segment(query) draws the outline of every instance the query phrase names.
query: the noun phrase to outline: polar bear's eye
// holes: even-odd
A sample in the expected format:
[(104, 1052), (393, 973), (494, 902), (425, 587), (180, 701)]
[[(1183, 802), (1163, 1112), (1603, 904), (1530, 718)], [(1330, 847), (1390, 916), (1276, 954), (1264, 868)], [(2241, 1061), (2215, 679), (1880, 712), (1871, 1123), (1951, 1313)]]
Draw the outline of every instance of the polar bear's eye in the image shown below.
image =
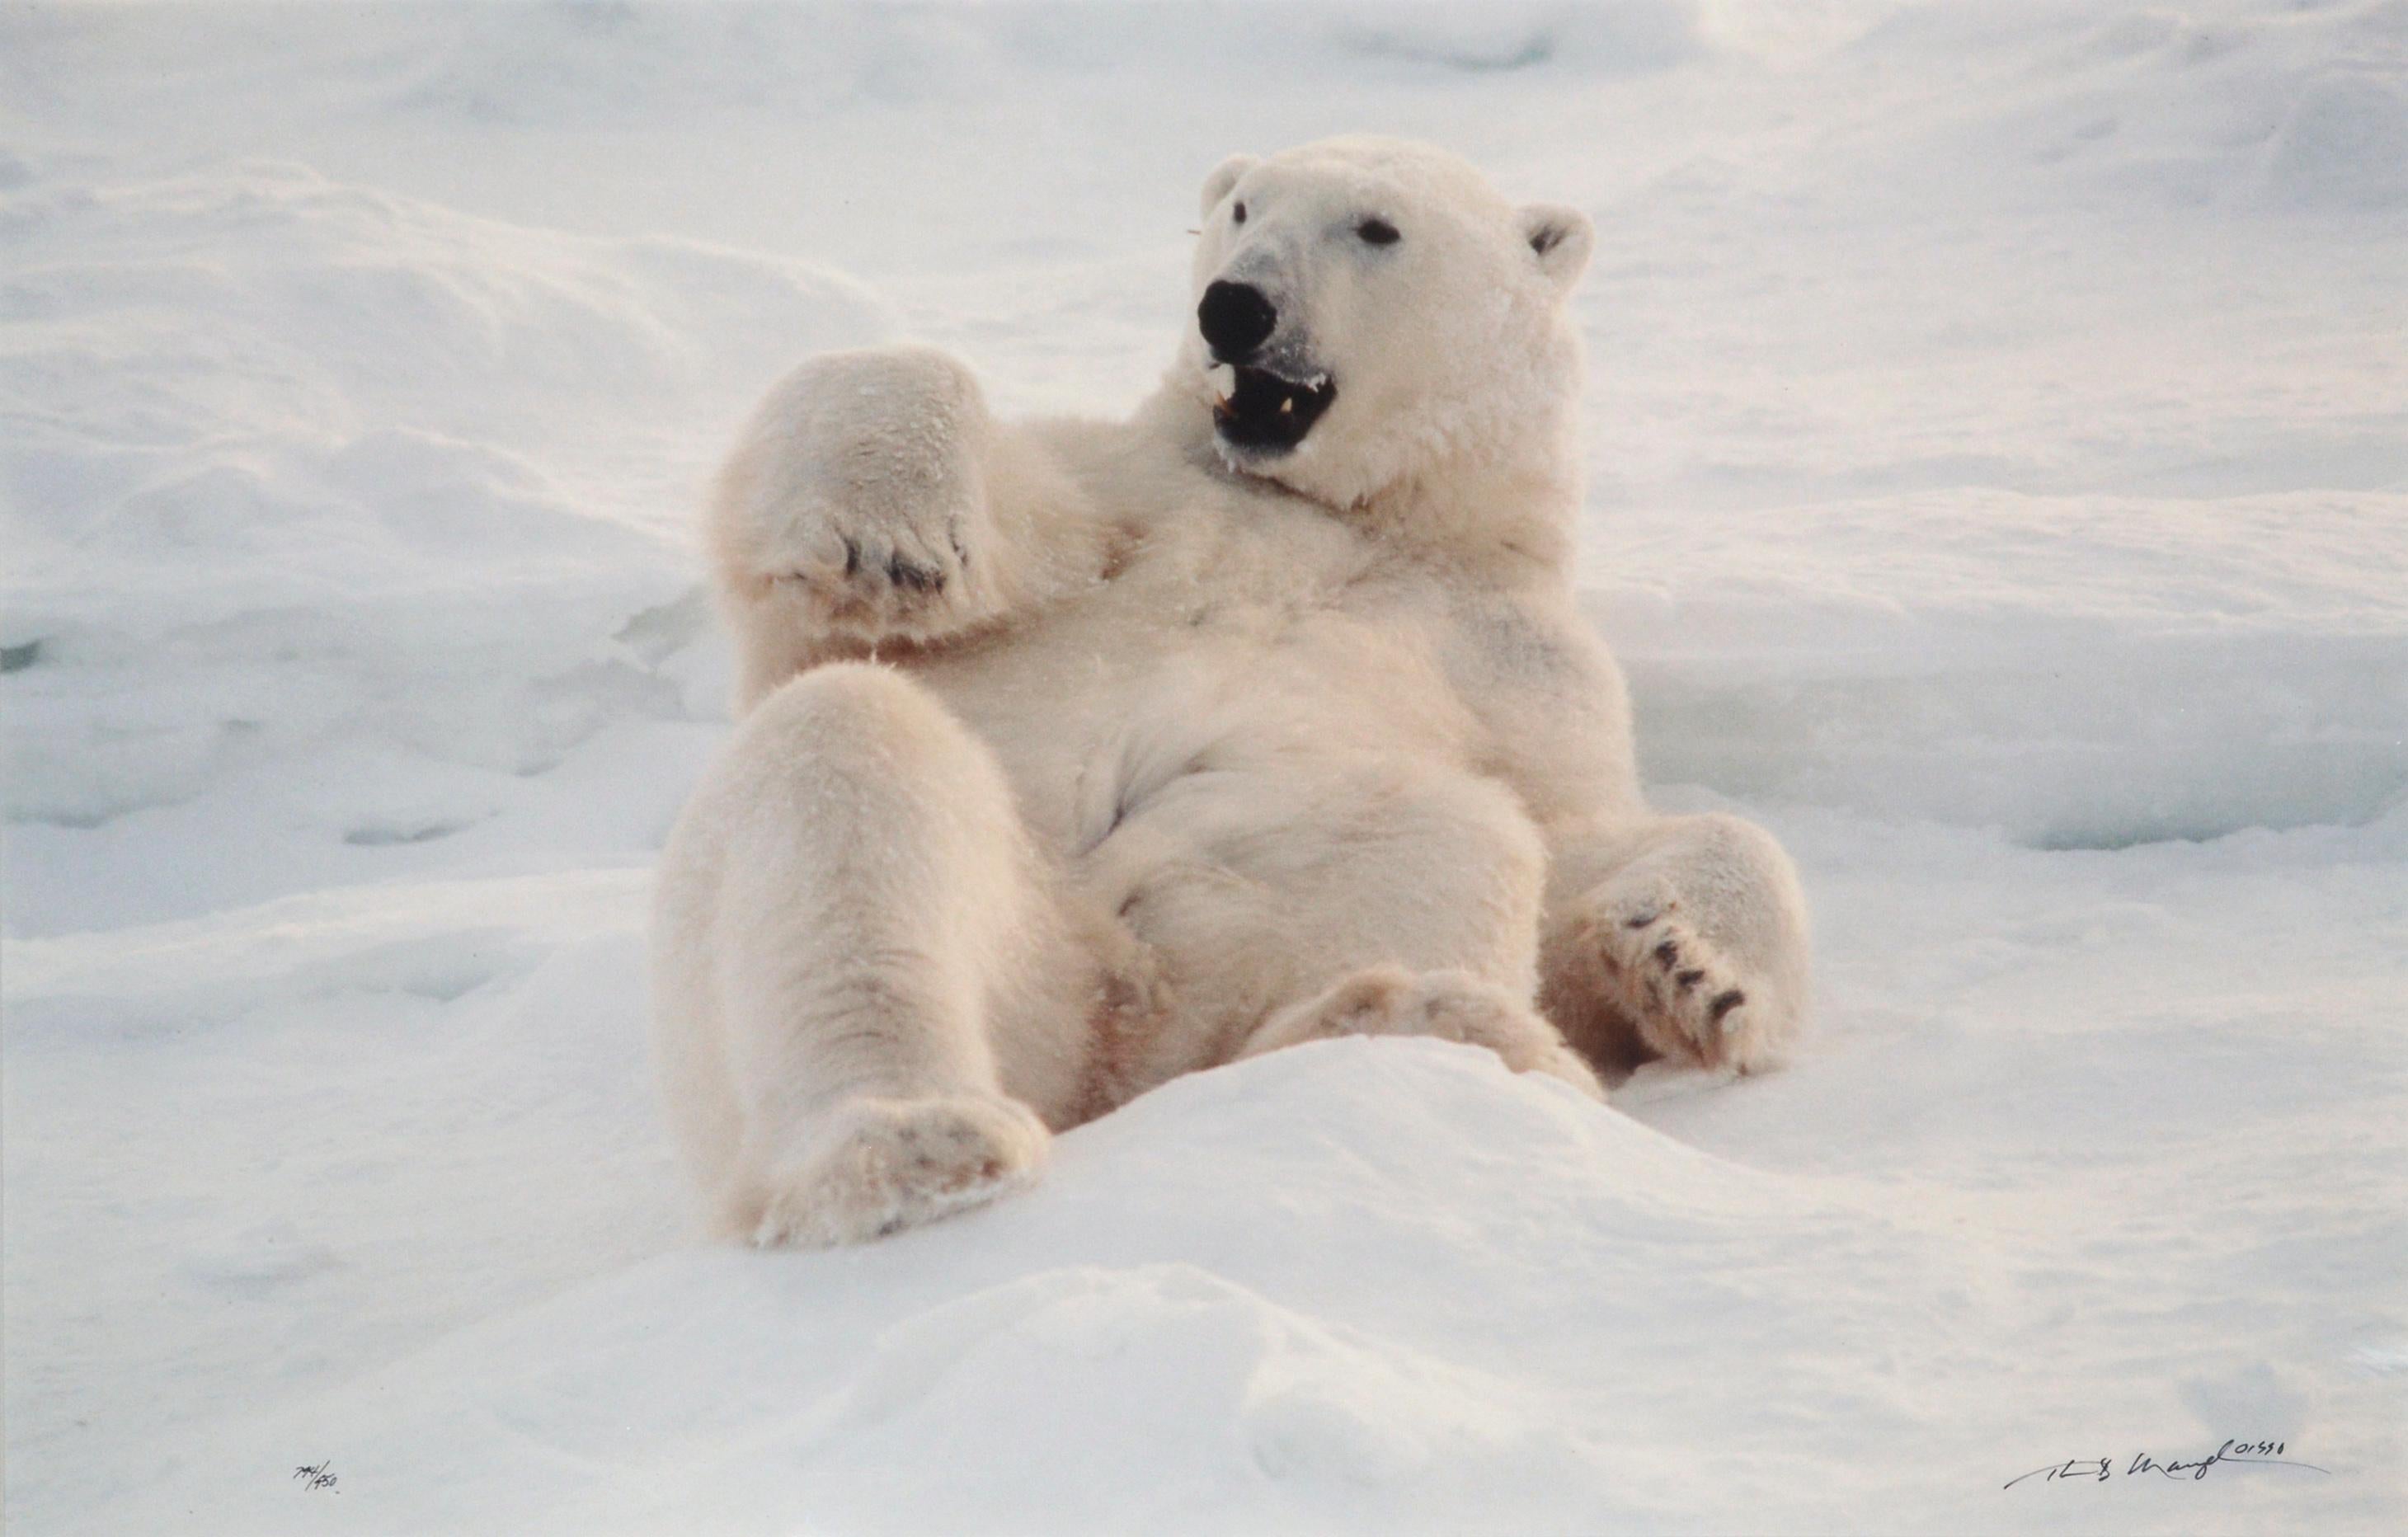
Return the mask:
[(1235, 204), (1233, 209), (1233, 223), (1241, 225), (1245, 223), (1247, 215), (1245, 204), (1241, 201)]
[(1366, 243), (1377, 246), (1384, 246), (1396, 243), (1400, 237), (1399, 230), (1385, 220), (1374, 217), (1363, 221), (1356, 227), (1355, 233)]

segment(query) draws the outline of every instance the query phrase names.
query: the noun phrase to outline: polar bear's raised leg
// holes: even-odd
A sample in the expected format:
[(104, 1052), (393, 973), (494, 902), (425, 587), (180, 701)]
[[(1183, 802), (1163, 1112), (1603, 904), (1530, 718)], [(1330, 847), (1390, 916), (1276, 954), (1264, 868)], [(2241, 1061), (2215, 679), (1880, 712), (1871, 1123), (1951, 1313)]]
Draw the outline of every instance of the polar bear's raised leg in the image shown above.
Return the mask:
[(1003, 624), (1092, 579), (1111, 539), (1073, 477), (1036, 435), (994, 421), (968, 367), (930, 347), (897, 346), (824, 354), (802, 365), (767, 393), (722, 469), (706, 522), (720, 596), (738, 647), (739, 708), (806, 668), (834, 657), (867, 655), (882, 643), (922, 645)]
[(1570, 1083), (1594, 1097), (1603, 1097), (1598, 1078), (1555, 1027), (1522, 999), (1495, 984), (1458, 970), (1413, 974), (1394, 966), (1358, 971), (1315, 998), (1274, 1015), (1247, 1041), (1240, 1056), (1251, 1056), (1313, 1040), (1355, 1035), (1425, 1036), (1491, 1049), (1515, 1072), (1543, 1072)]
[[(665, 854), (660, 890), (657, 1030), (674, 1122), (716, 1194), (721, 1225), (762, 1243), (850, 1242), (917, 1224), (986, 1199), (1033, 1175), (1049, 1140), (1040, 1117), (1006, 1089), (1057, 1099), (1077, 1072), (1080, 966), (993, 754), (924, 689), (888, 668), (833, 663), (787, 682), (751, 712), (695, 797)], [(998, 1074), (996, 1035), (1007, 1036), (1016, 1085)]]
[(1770, 1065), (1795, 1030), (1806, 1003), (1808, 944), (1805, 906), (1791, 862), (1771, 836), (1745, 821), (1721, 814), (1649, 819), (1600, 833), (1557, 852), (1541, 948), (1541, 1008), (1612, 1081), (1656, 1056), (1746, 1071)]

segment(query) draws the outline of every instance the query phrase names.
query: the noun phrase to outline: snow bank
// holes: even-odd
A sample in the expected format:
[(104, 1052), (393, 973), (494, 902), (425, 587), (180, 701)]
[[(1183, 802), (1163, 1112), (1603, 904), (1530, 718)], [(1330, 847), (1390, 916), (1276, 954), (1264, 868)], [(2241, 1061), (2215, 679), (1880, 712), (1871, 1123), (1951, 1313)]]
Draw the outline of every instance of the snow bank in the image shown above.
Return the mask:
[(1961, 492), (1740, 514), (1629, 542), (1621, 553), (1624, 576), (1593, 596), (1590, 607), (1630, 667), (1648, 778), (1756, 798), (1848, 808), (1883, 817), (1995, 826), (2042, 848), (2116, 847), (2166, 839), (2207, 840), (2248, 827), (2363, 824), (2408, 801), (2408, 496), (2320, 492), (2199, 501)]
[[(600, 240), (514, 228), (280, 165), (118, 186), (27, 173), (0, 204), (12, 256), (0, 404), (16, 424), (0, 453), (12, 559), (1, 596), (10, 712), (9, 814), (42, 828), (91, 828), (265, 776), (313, 785), (305, 815), (329, 842), (357, 847), (437, 840), (496, 814), (515, 780), (544, 772), (606, 728), (716, 717), (718, 686), (689, 649), (708, 629), (685, 532), (698, 468), (751, 395), (798, 354), (879, 337), (892, 323), (857, 285), (799, 266), (656, 237)], [(90, 921), (86, 882), (50, 920)], [(31, 865), (75, 856), (36, 832)]]
[[(100, 1509), (90, 1530), (147, 1529), (196, 1508), (240, 1530), (1439, 1531), (1476, 1522), (1504, 1530), (1961, 1530), (2001, 1520), (2005, 1480), (2055, 1458), (2069, 1361), (2113, 1363), (2086, 1404), (2148, 1446), (2213, 1449), (2241, 1419), (2343, 1460), (2385, 1455), (2373, 1414), (2384, 1389), (2303, 1363), (2252, 1389), (2248, 1355), (2220, 1339), (2240, 1297), (2265, 1310), (2315, 1282), (2276, 1253), (2195, 1244), (2182, 1272), (2128, 1298), (2120, 1256), (2143, 1237), (2084, 1209), (2114, 1178), (2150, 1177), (2172, 1211), (2199, 1210), (2215, 1188), (2275, 1189), (2332, 1149), (2300, 1113), (2328, 1095), (2281, 1093), (2256, 1109), (2165, 1096), (2139, 1107), (2147, 1135), (2036, 1171), (1901, 1170), (1847, 1176), (1837, 1112), (1820, 1112), (1807, 1174), (1714, 1156), (1458, 1047), (1419, 1042), (1334, 1042), (1178, 1083), (1063, 1141), (1046, 1183), (1009, 1204), (861, 1251), (771, 1258), (712, 1251), (659, 1258), (453, 1337), (403, 1362), (194, 1445), (170, 1487)], [(2203, 1511), (2121, 1489), (2086, 1510), (2139, 1530), (2245, 1530), (2272, 1510), (2314, 1524), (2363, 1518), (2379, 1488), (2287, 1485), (2267, 1469)], [(2170, 1149), (2237, 1139), (2254, 1125), (2307, 1136), (2275, 1169), (2185, 1176)], [(2350, 1284), (2370, 1282), (2386, 1235), (2335, 1208), (2326, 1215), (2358, 1238)], [(339, 1503), (300, 1500), (291, 1468), (323, 1462), (342, 1479)], [(2207, 1034), (2192, 1049), (2247, 1048), (2243, 1035)], [(1794, 1120), (1810, 1095), (1757, 1111)], [(1901, 1061), (1928, 1063), (1930, 1045), (1900, 1042)]]
[[(633, 616), (684, 594), (693, 565), (675, 537), (686, 510), (595, 491), (636, 444), (612, 441), (651, 410), (725, 407), (796, 354), (878, 334), (878, 307), (850, 284), (786, 265), (658, 239), (593, 241), (510, 228), (272, 165), (206, 178), (111, 188), (37, 181), (8, 194), (11, 325), (0, 372), (0, 403), (26, 424), (7, 443), (11, 561), (7, 642), (32, 672), (17, 683), (34, 718), (9, 778), (18, 813), (82, 825), (189, 794), (221, 759), (280, 752), (361, 727), (439, 758), (523, 772), (552, 763), (605, 711), (666, 691), (620, 634)], [(56, 700), (85, 734), (44, 728)], [(582, 485), (545, 467), (574, 453)], [(256, 686), (262, 664), (280, 664), (271, 690)]]

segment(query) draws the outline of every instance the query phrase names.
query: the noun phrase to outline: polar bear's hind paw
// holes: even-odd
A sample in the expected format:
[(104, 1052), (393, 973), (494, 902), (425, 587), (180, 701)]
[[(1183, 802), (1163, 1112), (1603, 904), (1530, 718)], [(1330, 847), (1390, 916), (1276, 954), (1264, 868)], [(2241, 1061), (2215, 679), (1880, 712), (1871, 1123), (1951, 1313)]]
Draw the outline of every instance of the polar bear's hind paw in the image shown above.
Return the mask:
[(1414, 975), (1399, 968), (1379, 967), (1356, 973), (1314, 998), (1274, 1016), (1248, 1042), (1240, 1055), (1252, 1056), (1311, 1040), (1369, 1035), (1423, 1036), (1486, 1048), (1514, 1072), (1536, 1072), (1566, 1081), (1591, 1098), (1603, 1099), (1603, 1089), (1592, 1070), (1567, 1043), (1559, 1031), (1520, 998), (1500, 986), (1461, 970), (1441, 970)]
[(1026, 1107), (1001, 1096), (958, 1095), (919, 1099), (860, 1099), (836, 1111), (800, 1165), (770, 1180), (749, 1228), (756, 1246), (825, 1247), (887, 1236), (987, 1202), (1034, 1181), (1051, 1140), (1046, 1128)]

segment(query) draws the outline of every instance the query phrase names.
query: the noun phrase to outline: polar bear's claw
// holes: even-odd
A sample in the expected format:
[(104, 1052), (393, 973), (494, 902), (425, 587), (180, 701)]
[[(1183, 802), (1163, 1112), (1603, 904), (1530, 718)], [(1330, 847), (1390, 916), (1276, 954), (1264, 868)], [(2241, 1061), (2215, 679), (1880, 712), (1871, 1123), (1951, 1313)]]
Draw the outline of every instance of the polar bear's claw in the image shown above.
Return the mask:
[(1650, 1046), (1660, 1055), (1711, 1069), (1730, 1068), (1744, 1073), (1765, 1063), (1774, 1043), (1763, 1037), (1756, 1012), (1749, 1009), (1749, 988), (1727, 960), (1686, 923), (1677, 899), (1612, 906), (1589, 931), (1607, 979), (1619, 992), (1618, 1003)]
[(719, 514), (723, 554), (739, 589), (768, 590), (800, 605), (810, 628), (874, 642), (890, 638), (924, 642), (978, 622), (992, 594), (968, 580), (971, 551), (983, 538), (985, 507), (973, 445), (990, 430), (976, 383), (962, 366), (939, 353), (909, 347), (821, 355), (781, 382), (763, 404), (724, 478)]
[[(796, 527), (787, 542), (804, 547), (791, 553), (771, 580), (794, 588), (833, 628), (914, 638), (953, 630), (969, 620), (968, 610), (960, 611), (968, 560), (957, 517), (945, 513), (861, 507), (814, 498), (791, 511)], [(933, 536), (924, 536), (914, 524), (934, 522), (939, 529)], [(816, 542), (810, 536), (813, 527), (824, 531)]]

